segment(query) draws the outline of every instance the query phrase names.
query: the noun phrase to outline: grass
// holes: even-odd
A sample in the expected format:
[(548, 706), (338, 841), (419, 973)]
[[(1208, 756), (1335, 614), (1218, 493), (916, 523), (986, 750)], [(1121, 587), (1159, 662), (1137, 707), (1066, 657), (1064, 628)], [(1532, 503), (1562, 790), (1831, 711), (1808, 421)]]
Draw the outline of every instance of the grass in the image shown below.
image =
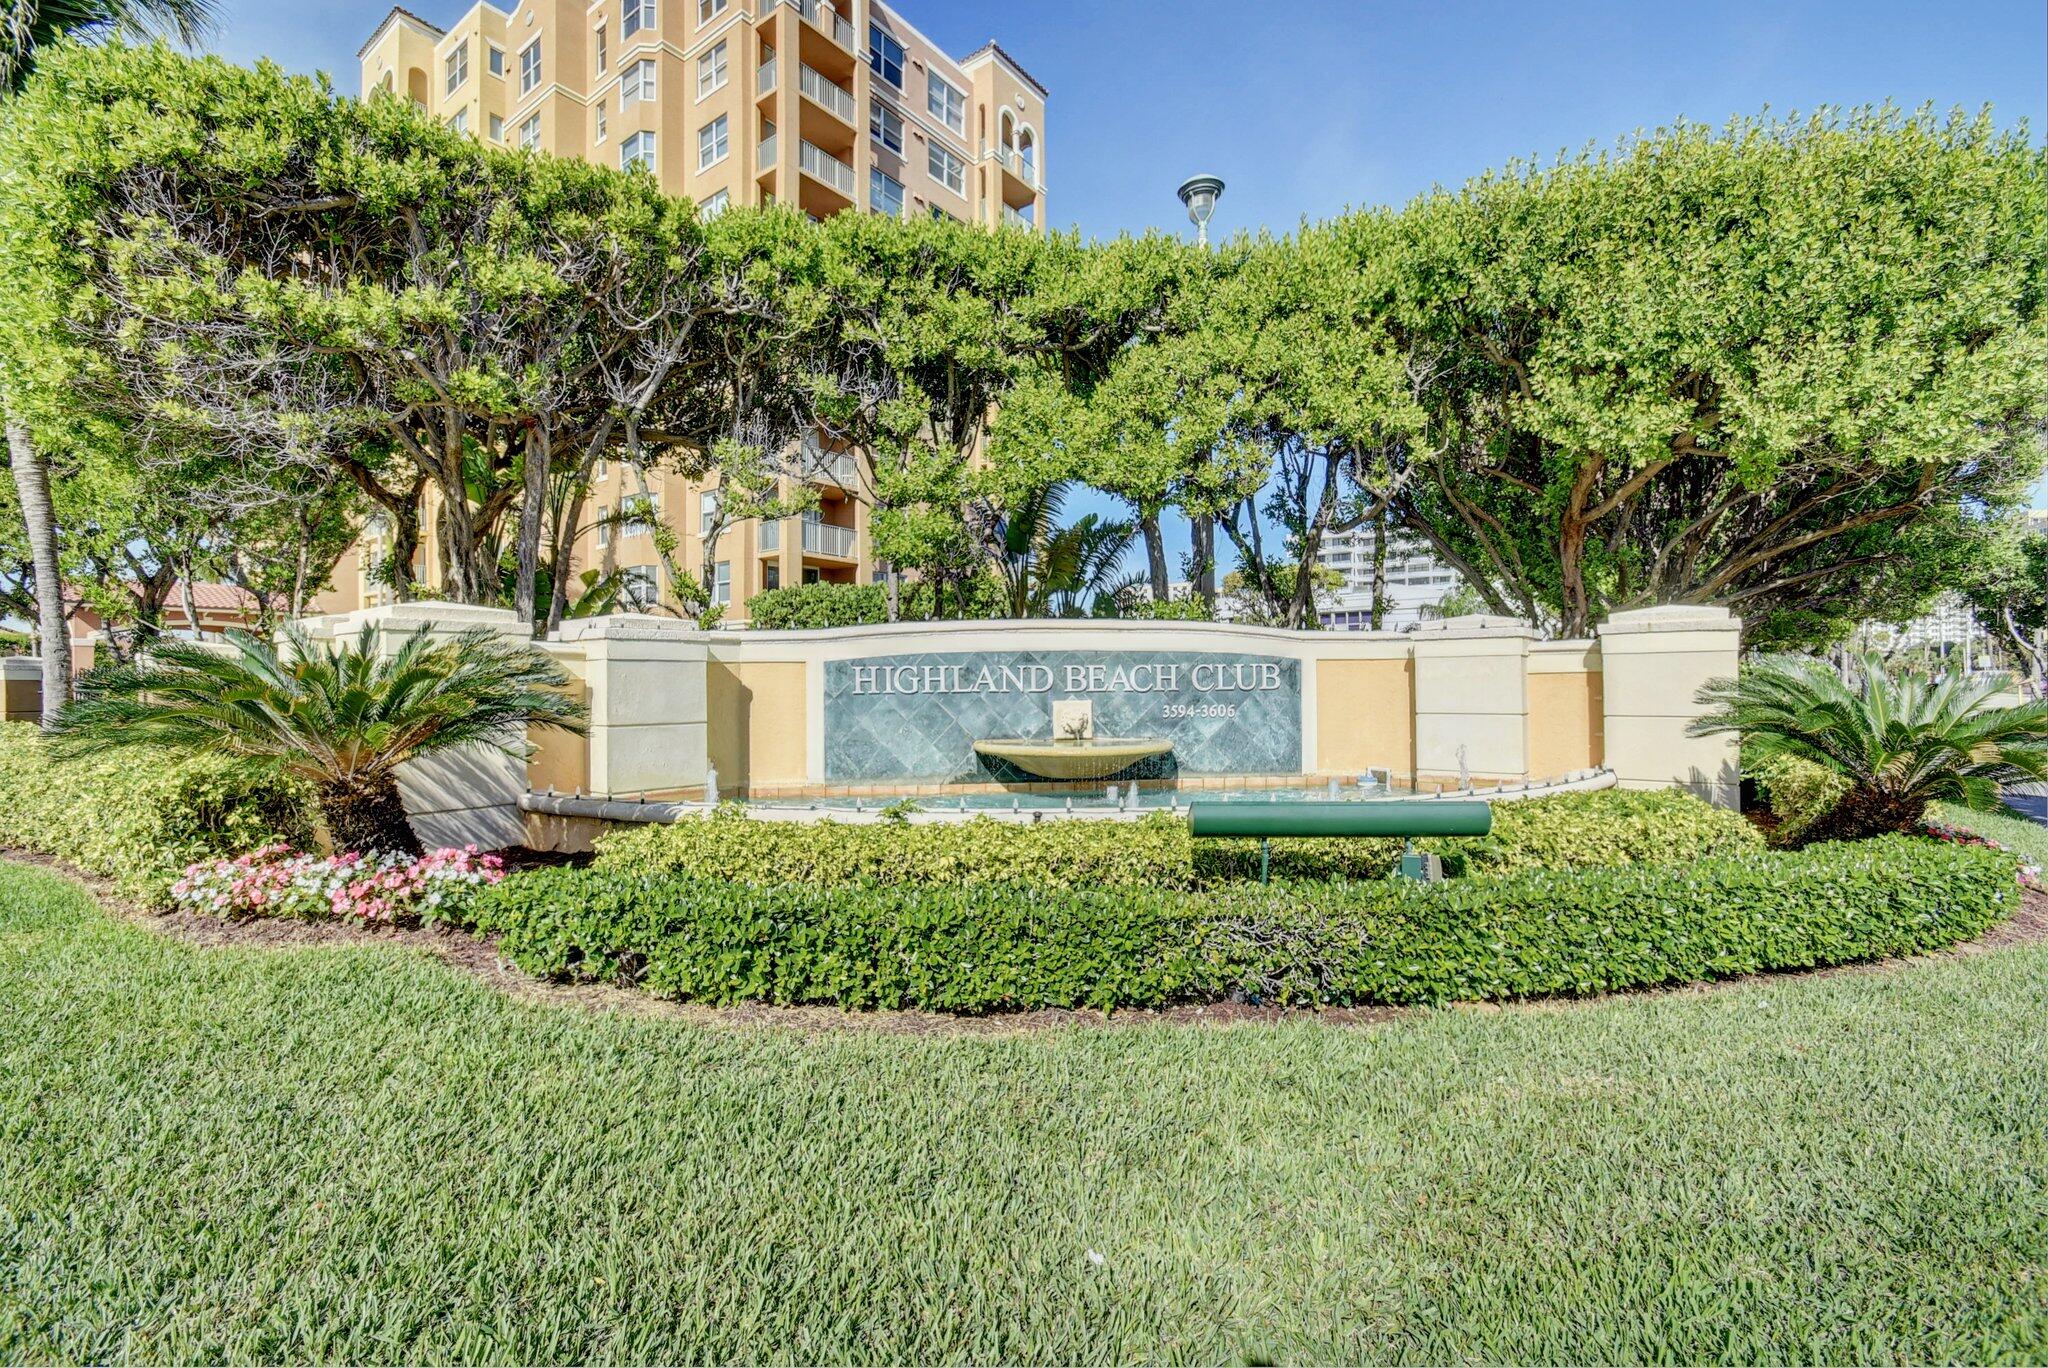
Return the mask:
[(1552, 1009), (1422, 1012), (1382, 1027), (1153, 1028), (934, 1038), (724, 1027), (518, 1001), (401, 949), (199, 949), (108, 918), (73, 886), (38, 870), (0, 871), (0, 1360), (1530, 1360), (2041, 1360), (2048, 1340), (2048, 948), (2019, 948), (1887, 971)]
[(1935, 804), (1928, 814), (1931, 818), (1998, 842), (2019, 855), (2026, 862), (2048, 868), (2048, 827), (2016, 815), (1980, 812), (1948, 804)]

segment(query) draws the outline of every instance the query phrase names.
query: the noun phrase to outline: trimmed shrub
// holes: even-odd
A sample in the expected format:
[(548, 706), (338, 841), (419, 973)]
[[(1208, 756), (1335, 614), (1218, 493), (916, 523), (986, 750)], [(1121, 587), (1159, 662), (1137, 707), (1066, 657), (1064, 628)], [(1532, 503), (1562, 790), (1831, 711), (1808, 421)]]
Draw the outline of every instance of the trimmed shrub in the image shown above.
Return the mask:
[(178, 756), (164, 751), (131, 749), (65, 761), (53, 760), (39, 729), (30, 724), (0, 724), (0, 845), (51, 855), (113, 880), (124, 895), (154, 905), (163, 903), (173, 882), (193, 863), (240, 854), (276, 843), (311, 844), (316, 826), (309, 793), (276, 771), (215, 756)]
[[(714, 815), (608, 835), (600, 845), (599, 867), (760, 885), (793, 882), (831, 886), (909, 883), (966, 886), (1010, 881), (1062, 888), (1189, 889), (1257, 878), (1260, 851), (1256, 840), (1194, 841), (1183, 819), (1159, 812), (1133, 824), (1059, 819), (1026, 825), (983, 819), (958, 824), (757, 822), (729, 808)], [(1453, 873), (1497, 873), (1698, 860), (1760, 848), (1762, 840), (1745, 819), (1681, 793), (1607, 791), (1497, 804), (1493, 834), (1483, 839), (1426, 839), (1417, 845), (1442, 854)], [(1404, 843), (1390, 839), (1292, 839), (1273, 842), (1273, 874), (1289, 880), (1380, 880), (1396, 864)]]
[(1800, 969), (1937, 949), (1981, 932), (2008, 912), (2020, 894), (2011, 857), (1990, 849), (1889, 838), (1788, 854), (1757, 852), (1688, 865), (1550, 872), (1423, 886), (1399, 882), (1237, 888), (1202, 894), (981, 886), (753, 887), (610, 868), (535, 871), (478, 894), (468, 908), (478, 932), (499, 937), (500, 951), (533, 974), (633, 983), (659, 995), (723, 1004), (745, 1001), (978, 1012), (1041, 1007), (1141, 1007), (1231, 999), (1299, 1005), (1406, 1004), (1593, 993), (1780, 969)]
[[(838, 584), (825, 582), (786, 586), (757, 594), (746, 600), (750, 628), (762, 630), (804, 630), (879, 624), (887, 622), (887, 587), (880, 584)], [(1006, 616), (1006, 603), (1000, 583), (985, 574), (968, 585), (968, 604), (963, 612), (955, 597), (948, 594), (948, 618), (989, 619)], [(930, 620), (934, 615), (930, 586), (917, 582), (906, 582), (899, 586), (899, 618), (906, 622)]]
[(1852, 786), (1841, 774), (1812, 761), (1784, 754), (1745, 764), (1745, 769), (1756, 782), (1761, 795), (1778, 824), (1774, 835), (1778, 841), (1788, 842), (1822, 816), (1832, 810)]

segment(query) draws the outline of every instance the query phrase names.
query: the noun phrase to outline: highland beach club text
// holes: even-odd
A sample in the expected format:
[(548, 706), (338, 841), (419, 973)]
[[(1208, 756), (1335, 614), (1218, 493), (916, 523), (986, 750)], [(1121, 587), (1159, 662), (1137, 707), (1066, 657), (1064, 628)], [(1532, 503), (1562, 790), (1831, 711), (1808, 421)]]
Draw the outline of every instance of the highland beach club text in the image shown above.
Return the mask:
[(1059, 691), (1066, 694), (1143, 693), (1192, 691), (1198, 693), (1244, 693), (1276, 691), (1283, 687), (1282, 665), (1275, 661), (1227, 662), (1173, 662), (1135, 664), (999, 665), (954, 664), (850, 665), (852, 695), (901, 694), (1041, 694)]

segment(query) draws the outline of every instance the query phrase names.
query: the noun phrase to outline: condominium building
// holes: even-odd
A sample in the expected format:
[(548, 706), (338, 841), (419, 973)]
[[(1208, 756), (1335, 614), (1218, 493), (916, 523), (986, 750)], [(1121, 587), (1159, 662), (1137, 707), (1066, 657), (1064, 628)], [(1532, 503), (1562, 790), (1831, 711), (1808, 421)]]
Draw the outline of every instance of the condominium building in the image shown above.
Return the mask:
[[(404, 95), (440, 119), (491, 143), (650, 171), (665, 189), (715, 213), (734, 205), (793, 204), (819, 220), (846, 210), (947, 217), (988, 226), (1039, 229), (1045, 221), (1045, 89), (995, 42), (956, 59), (876, 0), (524, 0), (509, 11), (481, 2), (445, 30), (402, 8), (392, 9), (360, 51), (362, 91)], [(820, 507), (806, 518), (734, 526), (720, 537), (711, 578), (735, 621), (754, 592), (801, 582), (856, 582), (873, 576), (866, 508), (851, 457), (812, 445), (789, 455), (791, 476), (816, 486)], [(637, 592), (657, 596), (661, 571), (646, 525), (661, 518), (681, 536), (683, 570), (694, 575), (705, 568), (701, 531), (714, 520), (718, 491), (674, 476), (612, 468), (599, 472), (578, 542), (578, 567), (625, 572)], [(375, 602), (374, 548), (364, 544), (339, 566), (330, 606)]]
[[(1392, 631), (1405, 630), (1424, 620), (1425, 611), (1438, 605), (1458, 587), (1460, 577), (1417, 539), (1397, 534), (1389, 539), (1385, 566), (1386, 602), (1380, 629)], [(1371, 627), (1373, 566), (1378, 529), (1370, 524), (1327, 535), (1318, 551), (1319, 565), (1342, 576), (1342, 586), (1320, 597), (1318, 615), (1326, 629), (1365, 630)]]

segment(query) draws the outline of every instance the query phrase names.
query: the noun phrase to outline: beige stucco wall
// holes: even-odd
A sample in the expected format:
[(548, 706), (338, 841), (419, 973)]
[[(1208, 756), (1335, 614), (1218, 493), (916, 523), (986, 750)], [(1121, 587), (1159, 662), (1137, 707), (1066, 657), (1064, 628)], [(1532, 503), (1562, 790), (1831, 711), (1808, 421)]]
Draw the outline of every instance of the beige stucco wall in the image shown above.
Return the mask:
[(32, 657), (0, 657), (0, 721), (40, 721), (42, 660)]
[(710, 669), (710, 756), (719, 773), (721, 787), (802, 785), (806, 780), (806, 734), (807, 666), (802, 661), (763, 661), (747, 664), (714, 659)]
[(1354, 776), (1373, 768), (1390, 768), (1397, 782), (1408, 782), (1414, 771), (1413, 660), (1404, 656), (1387, 659), (1327, 659), (1316, 662), (1317, 746), (1313, 761), (1315, 772), (1325, 775)]
[(1529, 776), (1540, 779), (1601, 766), (1604, 762), (1604, 694), (1600, 652), (1597, 642), (1570, 641), (1533, 644), (1529, 655), (1528, 700)]

